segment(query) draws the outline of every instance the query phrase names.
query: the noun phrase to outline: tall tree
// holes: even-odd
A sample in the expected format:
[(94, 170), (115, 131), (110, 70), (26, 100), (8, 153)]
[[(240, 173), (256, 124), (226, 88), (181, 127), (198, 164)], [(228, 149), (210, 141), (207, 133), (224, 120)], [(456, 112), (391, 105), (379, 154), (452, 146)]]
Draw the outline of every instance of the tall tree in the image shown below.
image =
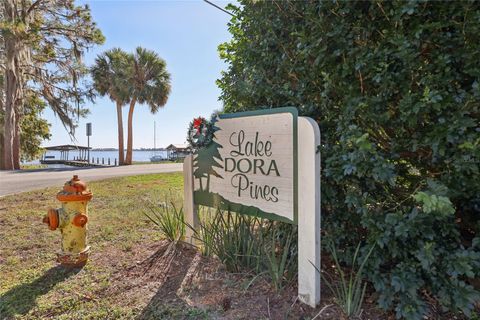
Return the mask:
[(128, 62), (132, 60), (130, 55), (118, 48), (114, 48), (105, 52), (97, 57), (95, 61), (95, 65), (91, 70), (92, 77), (94, 81), (94, 86), (97, 92), (102, 96), (108, 95), (110, 99), (116, 103), (117, 112), (118, 132), (119, 164), (124, 165), (124, 142), (123, 127), (122, 106), (128, 103), (128, 77), (127, 73), (128, 67)]
[(136, 103), (145, 104), (149, 106), (151, 113), (155, 113), (166, 104), (171, 89), (170, 82), (170, 75), (166, 68), (166, 63), (158, 54), (153, 51), (137, 47), (134, 53), (131, 57), (131, 61), (129, 70), (130, 74), (129, 81), (130, 87), (129, 94), (130, 102), (128, 118), (128, 131), (127, 150), (125, 164), (132, 164), (133, 132), (133, 114)]
[(73, 0), (5, 0), (0, 8), (2, 17), (1, 28), (1, 41), (4, 49), (2, 58), (3, 88), (0, 105), (4, 109), (3, 132), (2, 169), (20, 169), (20, 125), (27, 92), (31, 92), (46, 103), (60, 119), (72, 135), (75, 128), (75, 118), (85, 114), (81, 108), (86, 99), (93, 99), (93, 92), (82, 79), (89, 72), (81, 60), (83, 52), (92, 46), (103, 42), (104, 37), (91, 18), (88, 6), (75, 6)]

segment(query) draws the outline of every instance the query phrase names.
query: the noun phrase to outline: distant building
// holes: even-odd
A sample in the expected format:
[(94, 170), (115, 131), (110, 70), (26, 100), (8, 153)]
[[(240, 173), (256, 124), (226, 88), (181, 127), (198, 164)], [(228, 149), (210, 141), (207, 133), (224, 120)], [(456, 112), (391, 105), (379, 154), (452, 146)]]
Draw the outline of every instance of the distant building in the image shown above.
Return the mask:
[[(74, 157), (73, 161), (74, 160), (81, 161), (88, 161), (89, 150), (93, 149), (90, 147), (74, 145), (59, 145), (57, 146), (50, 146), (44, 148), (45, 152), (44, 152), (40, 161), (42, 164), (53, 163), (59, 163), (59, 161), (66, 161), (70, 160), (69, 157), (69, 152), (71, 151), (73, 152), (78, 151), (78, 157)], [(60, 152), (60, 159), (55, 159), (55, 155), (47, 155), (47, 151), (55, 151)]]
[(184, 159), (187, 155), (191, 154), (191, 150), (189, 146), (186, 144), (171, 144), (166, 148), (167, 152), (167, 156), (169, 160)]

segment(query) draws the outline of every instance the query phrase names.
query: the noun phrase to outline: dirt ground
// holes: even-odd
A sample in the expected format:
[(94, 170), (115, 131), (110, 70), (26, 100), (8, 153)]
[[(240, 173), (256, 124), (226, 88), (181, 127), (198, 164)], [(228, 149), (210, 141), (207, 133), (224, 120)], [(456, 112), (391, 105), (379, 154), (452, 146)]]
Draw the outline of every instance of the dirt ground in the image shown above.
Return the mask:
[[(164, 240), (146, 246), (131, 249), (135, 254), (135, 264), (119, 269), (112, 278), (109, 287), (101, 292), (97, 292), (97, 296), (107, 296), (119, 301), (138, 302), (149, 300), (138, 316), (138, 319), (178, 319), (182, 318), (227, 319), (314, 319), (345, 319), (331, 297), (327, 290), (323, 290), (321, 306), (314, 309), (300, 303), (296, 298), (296, 287), (294, 283), (278, 292), (274, 291), (265, 277), (255, 277), (251, 274), (234, 274), (226, 271), (220, 262), (216, 259), (202, 256), (196, 249), (187, 244), (182, 243), (174, 244)], [(394, 319), (367, 303), (362, 319)], [(105, 256), (101, 258), (108, 261), (110, 257)]]

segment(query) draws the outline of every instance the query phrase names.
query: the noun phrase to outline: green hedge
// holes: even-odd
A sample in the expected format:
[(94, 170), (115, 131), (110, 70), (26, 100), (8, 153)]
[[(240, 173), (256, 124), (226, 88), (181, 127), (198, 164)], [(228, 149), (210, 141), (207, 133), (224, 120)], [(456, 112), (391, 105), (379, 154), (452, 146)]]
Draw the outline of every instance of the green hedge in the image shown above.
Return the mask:
[(420, 319), (434, 310), (460, 312), (470, 315), (480, 294), (469, 283), (480, 275), (480, 23), (480, 2), (383, 2), (241, 1), (241, 7), (229, 6), (235, 15), (229, 26), (233, 40), (219, 46), (221, 56), (229, 65), (218, 82), (226, 112), (234, 112), (263, 107), (297, 106), (301, 115), (313, 117), (319, 124), (322, 134), (322, 206), (324, 237), (333, 239), (346, 260), (359, 241), (365, 249), (376, 243), (376, 250), (369, 259), (368, 272), (369, 278), (378, 294), (379, 305), (385, 309), (394, 310), (398, 318)]

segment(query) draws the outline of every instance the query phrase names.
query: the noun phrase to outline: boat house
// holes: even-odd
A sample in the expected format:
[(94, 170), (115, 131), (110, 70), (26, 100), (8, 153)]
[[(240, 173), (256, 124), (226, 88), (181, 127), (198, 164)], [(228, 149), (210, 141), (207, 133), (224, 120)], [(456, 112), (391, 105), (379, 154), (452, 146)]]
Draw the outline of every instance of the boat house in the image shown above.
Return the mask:
[(186, 157), (187, 155), (191, 154), (191, 150), (189, 146), (186, 144), (171, 144), (166, 148), (167, 152), (167, 158), (170, 160), (182, 159)]
[[(42, 155), (41, 163), (47, 164), (50, 163), (61, 163), (64, 161), (70, 161), (69, 155), (70, 151), (74, 152), (78, 152), (78, 156), (72, 159), (78, 161), (84, 161), (88, 162), (89, 151), (91, 148), (83, 146), (71, 145), (60, 145), (56, 146), (52, 146), (44, 148), (46, 152)], [(54, 155), (47, 155), (48, 151), (55, 151), (60, 153), (60, 158), (56, 159)]]

